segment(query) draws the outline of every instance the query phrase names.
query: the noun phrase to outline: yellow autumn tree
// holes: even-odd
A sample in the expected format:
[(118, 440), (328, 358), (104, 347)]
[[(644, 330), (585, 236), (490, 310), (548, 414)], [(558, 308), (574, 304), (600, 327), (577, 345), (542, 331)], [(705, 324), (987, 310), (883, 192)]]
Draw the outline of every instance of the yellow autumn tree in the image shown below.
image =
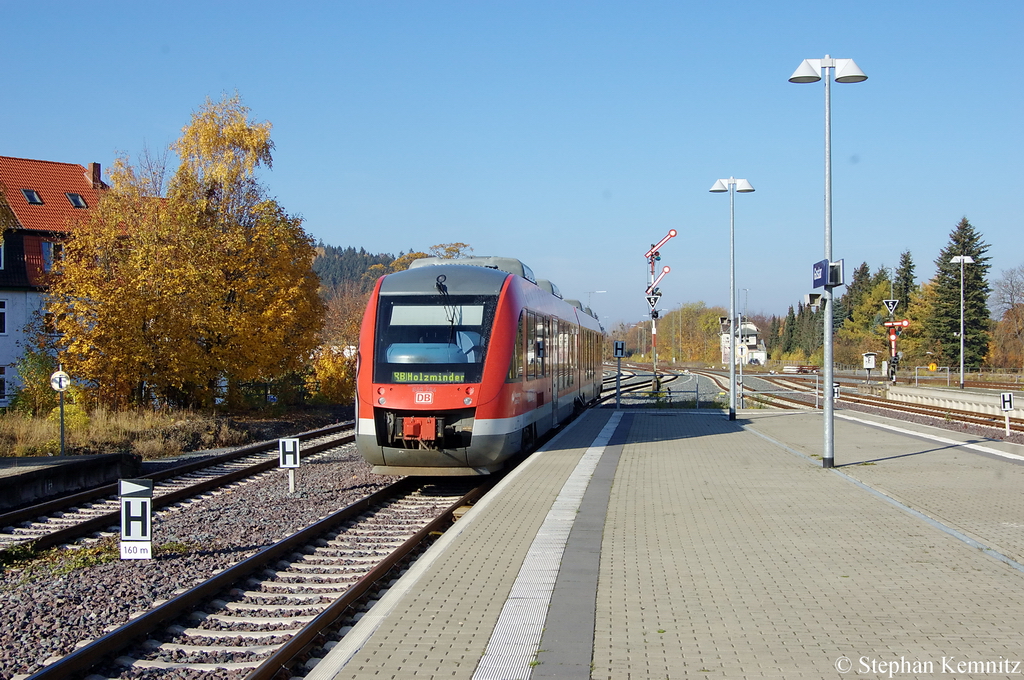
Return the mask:
[(312, 265), (314, 247), (299, 218), (288, 215), (267, 193), (254, 174), (259, 166), (271, 166), (270, 124), (249, 121), (249, 111), (237, 95), (215, 103), (207, 100), (172, 148), (181, 160), (164, 197), (152, 195), (152, 187), (160, 185), (122, 157), (112, 166), (111, 188), (65, 246), (65, 255), (52, 281), (48, 308), (60, 340), (60, 357), (67, 371), (88, 383), (104, 404), (142, 403), (154, 397), (176, 404), (208, 404), (226, 384), (229, 399), (236, 397), (238, 384), (269, 381), (301, 368), (315, 346), (324, 311)]

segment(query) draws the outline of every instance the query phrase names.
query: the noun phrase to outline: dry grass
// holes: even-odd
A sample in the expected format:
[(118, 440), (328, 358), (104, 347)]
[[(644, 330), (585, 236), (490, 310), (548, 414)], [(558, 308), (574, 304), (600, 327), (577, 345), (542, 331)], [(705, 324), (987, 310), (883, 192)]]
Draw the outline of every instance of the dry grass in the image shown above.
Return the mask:
[[(65, 450), (68, 455), (125, 452), (136, 453), (147, 459), (176, 455), (182, 452), (242, 444), (249, 440), (247, 433), (224, 419), (192, 412), (132, 411), (111, 412), (101, 408), (86, 414), (80, 407), (71, 404), (65, 408)], [(0, 413), (0, 456), (44, 456), (60, 454), (60, 413), (56, 410), (47, 417), (31, 417), (15, 412)]]

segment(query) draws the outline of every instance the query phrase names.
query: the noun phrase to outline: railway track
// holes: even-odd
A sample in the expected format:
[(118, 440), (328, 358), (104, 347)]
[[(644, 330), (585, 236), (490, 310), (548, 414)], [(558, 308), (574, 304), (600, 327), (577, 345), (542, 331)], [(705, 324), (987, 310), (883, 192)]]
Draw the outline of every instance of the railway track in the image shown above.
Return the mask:
[[(653, 375), (630, 369), (623, 371), (620, 389), (623, 394), (634, 394), (638, 392), (649, 391), (653, 389)], [(615, 399), (616, 379), (613, 375), (603, 379), (602, 396), (598, 399), (598, 403), (602, 403)], [(670, 385), (681, 377), (673, 372), (660, 372), (659, 376), (663, 387)]]
[[(1003, 416), (983, 414), (964, 410), (896, 402), (880, 397), (843, 391), (839, 403), (845, 402), (885, 410), (899, 414), (908, 414), (924, 416), (955, 422), (1005, 430), (1005, 420)], [(768, 395), (751, 390), (748, 385), (744, 385), (745, 397), (776, 408), (790, 409), (814, 407), (815, 389), (799, 380), (780, 376), (767, 376), (758, 373), (749, 378), (763, 381), (780, 389), (789, 391), (790, 395), (775, 393)], [(1024, 419), (1010, 417), (1010, 432), (1024, 433)], [(861, 383), (858, 379), (843, 378), (836, 381), (851, 388)], [(727, 390), (727, 382), (715, 380)], [(718, 377), (713, 374), (705, 374), (709, 377)]]
[(246, 672), (248, 678), (271, 678), (299, 664), (309, 669), (339, 635), (338, 626), (361, 602), (367, 609), (379, 595), (380, 583), (452, 523), (456, 509), (475, 502), (497, 479), (490, 479), (473, 489), (470, 480), (450, 479), (440, 483), (406, 478), (309, 526), (145, 612), (123, 626), (83, 645), (67, 656), (52, 660), (29, 678), (36, 680), (78, 677), (89, 671), (91, 678), (137, 676), (141, 672), (165, 672), (172, 669), (202, 673)]
[[(106, 531), (117, 531), (120, 524), (120, 502), (117, 496), (117, 483), (101, 487), (0, 515), (0, 554), (19, 548), (30, 547), (34, 550), (42, 550)], [(277, 443), (260, 443), (216, 456), (175, 466), (143, 477), (154, 480), (153, 509), (181, 503), (211, 491), (264, 473), (278, 467)], [(303, 445), (303, 457), (312, 456), (353, 440), (352, 421), (299, 435)]]

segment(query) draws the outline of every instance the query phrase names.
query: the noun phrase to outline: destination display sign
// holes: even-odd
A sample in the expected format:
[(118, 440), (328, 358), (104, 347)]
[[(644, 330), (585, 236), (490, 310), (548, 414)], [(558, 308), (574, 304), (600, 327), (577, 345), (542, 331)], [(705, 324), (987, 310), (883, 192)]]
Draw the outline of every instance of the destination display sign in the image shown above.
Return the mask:
[(426, 383), (442, 384), (447, 383), (456, 384), (465, 382), (465, 373), (452, 371), (436, 372), (414, 371), (392, 371), (392, 382), (409, 384)]

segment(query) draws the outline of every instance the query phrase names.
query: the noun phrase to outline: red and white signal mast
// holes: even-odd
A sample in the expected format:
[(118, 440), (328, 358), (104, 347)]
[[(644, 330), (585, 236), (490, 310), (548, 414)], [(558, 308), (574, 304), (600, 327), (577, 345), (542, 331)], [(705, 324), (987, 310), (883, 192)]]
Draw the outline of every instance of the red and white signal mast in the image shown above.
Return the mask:
[(650, 250), (645, 253), (645, 257), (648, 261), (649, 269), (649, 284), (645, 292), (645, 296), (651, 310), (652, 326), (652, 355), (653, 365), (654, 391), (660, 391), (660, 382), (657, 375), (656, 324), (659, 314), (656, 308), (662, 294), (657, 286), (665, 275), (670, 272), (670, 267), (665, 265), (656, 278), (655, 274), (656, 262), (660, 261), (660, 248), (677, 235), (676, 229), (671, 229), (666, 236), (656, 244), (652, 244)]
[(898, 368), (900, 357), (897, 351), (897, 339), (905, 328), (909, 326), (909, 320), (905, 319), (899, 321), (889, 321), (882, 324), (888, 329), (888, 334), (890, 343), (891, 355), (888, 366), (889, 368), (889, 377), (892, 383), (896, 383), (896, 373)]

